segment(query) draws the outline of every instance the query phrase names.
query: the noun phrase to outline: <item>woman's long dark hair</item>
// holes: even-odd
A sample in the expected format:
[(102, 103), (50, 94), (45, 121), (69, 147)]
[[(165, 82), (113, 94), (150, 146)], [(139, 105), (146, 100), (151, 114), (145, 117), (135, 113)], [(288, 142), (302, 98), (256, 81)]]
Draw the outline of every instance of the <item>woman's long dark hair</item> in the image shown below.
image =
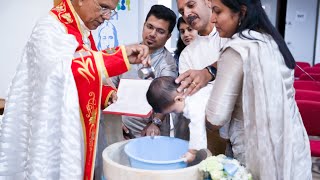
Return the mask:
[[(229, 8), (235, 13), (240, 13), (240, 20), (241, 24), (238, 27), (237, 32), (241, 35), (239, 36), (249, 39), (253, 39), (242, 34), (243, 31), (247, 29), (257, 31), (262, 33), (266, 33), (272, 36), (278, 46), (280, 51), (284, 58), (286, 66), (291, 69), (295, 69), (294, 68), (296, 64), (294, 59), (291, 53), (284, 40), (280, 34), (272, 24), (266, 14), (263, 8), (260, 0), (221, 0), (222, 3)], [(247, 9), (245, 15), (241, 14), (241, 6), (245, 6)]]
[(176, 50), (174, 52), (176, 60), (178, 60), (182, 51), (186, 46), (183, 42), (181, 38), (179, 29), (181, 24), (182, 23), (183, 23), (187, 24), (183, 18), (181, 17), (180, 16), (177, 22), (177, 28), (179, 32), (178, 37), (177, 45), (176, 46)]

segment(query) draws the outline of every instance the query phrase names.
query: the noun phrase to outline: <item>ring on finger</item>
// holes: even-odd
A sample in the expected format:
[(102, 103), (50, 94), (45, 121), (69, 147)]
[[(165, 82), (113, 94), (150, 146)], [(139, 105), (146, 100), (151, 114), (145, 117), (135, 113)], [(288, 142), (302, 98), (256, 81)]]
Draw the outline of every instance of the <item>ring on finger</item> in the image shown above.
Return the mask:
[(192, 82), (190, 83), (196, 87), (198, 85), (194, 82)]

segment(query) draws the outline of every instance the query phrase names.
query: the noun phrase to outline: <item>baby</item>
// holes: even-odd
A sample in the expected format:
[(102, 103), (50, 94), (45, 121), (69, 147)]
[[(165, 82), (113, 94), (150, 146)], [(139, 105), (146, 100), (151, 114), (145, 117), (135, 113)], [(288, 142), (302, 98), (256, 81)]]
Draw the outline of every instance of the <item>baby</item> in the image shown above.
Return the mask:
[(212, 85), (210, 84), (202, 88), (196, 93), (192, 96), (184, 97), (182, 92), (177, 92), (176, 90), (180, 84), (175, 84), (175, 78), (168, 76), (163, 76), (157, 78), (152, 81), (147, 92), (147, 98), (148, 102), (152, 107), (155, 112), (165, 114), (172, 112), (179, 113), (183, 112), (183, 114), (186, 118), (190, 119), (189, 130), (190, 128), (190, 135), (189, 148), (188, 152), (184, 156), (184, 157), (188, 163), (194, 161), (197, 151), (201, 149), (207, 148), (207, 142), (205, 122), (205, 108), (210, 95), (212, 89)]

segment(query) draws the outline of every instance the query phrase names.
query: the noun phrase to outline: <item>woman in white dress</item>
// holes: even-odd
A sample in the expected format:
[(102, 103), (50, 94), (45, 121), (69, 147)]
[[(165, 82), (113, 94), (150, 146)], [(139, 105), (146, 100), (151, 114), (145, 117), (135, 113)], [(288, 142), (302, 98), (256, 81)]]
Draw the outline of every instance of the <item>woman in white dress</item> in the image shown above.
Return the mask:
[(215, 24), (220, 36), (231, 39), (222, 49), (217, 65), (217, 74), (212, 92), (206, 110), (207, 120), (216, 128), (230, 122), (229, 134), (234, 157), (247, 167), (252, 174), (254, 179), (269, 180), (307, 180), (312, 179), (311, 170), (311, 157), (308, 137), (294, 98), (295, 91), (293, 87), (295, 62), (293, 57), (281, 36), (269, 21), (261, 5), (260, 0), (212, 0), (213, 13), (212, 20)]

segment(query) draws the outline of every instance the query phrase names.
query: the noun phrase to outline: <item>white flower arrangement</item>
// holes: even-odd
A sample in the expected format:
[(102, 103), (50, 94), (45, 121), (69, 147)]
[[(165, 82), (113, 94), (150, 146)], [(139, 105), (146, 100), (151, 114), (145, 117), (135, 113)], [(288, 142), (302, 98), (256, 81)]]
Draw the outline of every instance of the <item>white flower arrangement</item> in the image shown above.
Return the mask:
[(221, 154), (217, 156), (211, 156), (206, 159), (200, 163), (200, 165), (199, 169), (205, 173), (203, 174), (210, 174), (212, 180), (252, 180), (252, 175), (242, 166), (240, 164), (237, 160), (230, 158), (229, 158), (224, 155)]

